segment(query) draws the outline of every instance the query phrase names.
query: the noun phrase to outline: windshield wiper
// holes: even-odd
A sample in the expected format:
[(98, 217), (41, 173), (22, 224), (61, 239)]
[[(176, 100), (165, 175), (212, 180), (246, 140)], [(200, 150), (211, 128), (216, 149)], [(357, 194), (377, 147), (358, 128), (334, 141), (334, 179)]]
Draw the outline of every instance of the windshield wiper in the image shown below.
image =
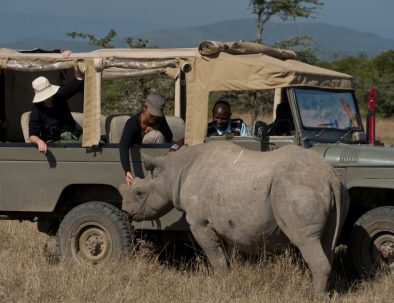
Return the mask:
[(315, 140), (316, 139), (319, 139), (322, 134), (324, 133), (327, 128), (325, 127), (323, 128), (318, 132), (314, 135)]
[(350, 133), (354, 130), (353, 129), (351, 126), (346, 132), (346, 133), (341, 136), (339, 140), (339, 142), (343, 142), (349, 134)]

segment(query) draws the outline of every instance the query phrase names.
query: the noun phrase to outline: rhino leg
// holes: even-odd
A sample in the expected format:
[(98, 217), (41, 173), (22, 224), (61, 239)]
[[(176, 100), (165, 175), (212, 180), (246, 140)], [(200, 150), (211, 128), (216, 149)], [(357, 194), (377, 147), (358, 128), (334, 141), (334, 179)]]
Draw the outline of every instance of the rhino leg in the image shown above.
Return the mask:
[(295, 243), (299, 249), (303, 257), (312, 273), (313, 285), (316, 294), (327, 294), (328, 286), (328, 281), (331, 271), (331, 263), (329, 259), (324, 251), (319, 238), (315, 238), (308, 241), (304, 243), (300, 244)]
[(189, 219), (190, 229), (195, 239), (204, 251), (208, 258), (213, 269), (215, 273), (226, 273), (229, 268), (226, 256), (224, 252), (222, 244), (220, 239), (214, 229), (212, 228), (207, 220), (202, 220), (195, 223), (190, 224)]

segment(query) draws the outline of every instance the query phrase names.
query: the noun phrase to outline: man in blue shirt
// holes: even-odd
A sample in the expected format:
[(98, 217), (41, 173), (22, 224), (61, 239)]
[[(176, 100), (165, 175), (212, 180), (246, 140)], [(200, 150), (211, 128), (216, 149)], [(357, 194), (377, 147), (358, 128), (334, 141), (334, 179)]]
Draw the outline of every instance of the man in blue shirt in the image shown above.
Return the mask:
[(220, 98), (215, 104), (212, 111), (213, 121), (208, 123), (208, 127), (207, 136), (226, 136), (227, 139), (231, 139), (235, 136), (251, 136), (247, 126), (241, 119), (231, 119), (231, 108), (228, 102)]

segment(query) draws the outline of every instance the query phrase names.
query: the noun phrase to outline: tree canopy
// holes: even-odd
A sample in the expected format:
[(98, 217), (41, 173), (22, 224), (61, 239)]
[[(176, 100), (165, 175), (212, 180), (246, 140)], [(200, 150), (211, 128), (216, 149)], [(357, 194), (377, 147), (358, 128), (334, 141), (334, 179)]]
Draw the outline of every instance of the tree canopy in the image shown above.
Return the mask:
[(263, 42), (263, 36), (264, 26), (266, 22), (270, 20), (273, 16), (277, 16), (283, 20), (294, 19), (299, 17), (303, 18), (307, 18), (313, 16), (318, 8), (323, 5), (323, 0), (250, 0), (249, 6), (251, 9), (253, 14), (257, 15), (256, 23), (257, 27), (257, 33), (256, 42), (261, 43)]
[[(174, 101), (175, 89), (174, 80), (164, 76), (158, 76), (154, 77), (147, 77), (135, 79), (104, 80), (102, 86), (102, 110), (104, 114), (126, 113), (133, 114), (138, 112), (145, 101), (147, 95), (152, 93), (161, 95), (167, 101), (166, 112), (172, 113), (174, 110)], [(100, 48), (114, 48), (114, 40), (117, 35), (116, 29), (111, 29), (107, 34), (102, 37), (97, 37), (95, 34), (79, 32), (70, 32), (65, 34), (72, 39), (80, 38), (88, 40), (90, 45), (96, 46)], [(136, 41), (131, 37), (124, 37), (123, 42), (130, 48), (145, 48), (148, 44), (148, 40), (139, 37)]]
[[(113, 40), (117, 35), (116, 29), (111, 29), (107, 34), (100, 38), (93, 34), (80, 32), (69, 32), (65, 34), (72, 39), (80, 38), (89, 40), (89, 44), (94, 46), (98, 46), (100, 48), (114, 48)], [(122, 41), (130, 48), (143, 48), (147, 46), (148, 40), (142, 39), (144, 38), (139, 38), (136, 43), (134, 41), (132, 37), (127, 36)]]

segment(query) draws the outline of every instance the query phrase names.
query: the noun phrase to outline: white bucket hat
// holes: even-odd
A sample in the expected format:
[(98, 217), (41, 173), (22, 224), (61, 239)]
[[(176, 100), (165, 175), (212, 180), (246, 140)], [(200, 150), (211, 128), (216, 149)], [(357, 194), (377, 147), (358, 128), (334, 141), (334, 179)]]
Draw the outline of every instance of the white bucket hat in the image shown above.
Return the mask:
[(32, 86), (35, 92), (35, 97), (34, 95), (33, 103), (38, 103), (43, 101), (47, 99), (56, 94), (59, 89), (59, 86), (53, 85), (51, 85), (47, 78), (41, 76), (37, 78), (32, 82)]

